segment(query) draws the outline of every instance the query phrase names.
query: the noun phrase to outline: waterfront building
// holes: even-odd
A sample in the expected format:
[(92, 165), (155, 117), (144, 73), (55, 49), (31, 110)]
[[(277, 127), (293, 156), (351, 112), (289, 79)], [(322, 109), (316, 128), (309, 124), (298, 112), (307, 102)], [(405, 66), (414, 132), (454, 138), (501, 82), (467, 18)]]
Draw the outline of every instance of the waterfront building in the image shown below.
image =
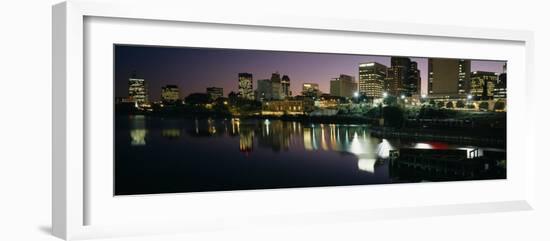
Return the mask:
[(128, 96), (129, 100), (134, 102), (136, 106), (140, 106), (143, 105), (148, 104), (149, 100), (148, 99), (148, 95), (146, 83), (144, 79), (140, 78), (137, 78), (134, 74), (129, 80), (129, 92)]
[(210, 87), (206, 88), (206, 91), (209, 96), (211, 100), (216, 100), (224, 96), (223, 92), (223, 88), (219, 87)]
[(359, 64), (359, 93), (368, 97), (373, 98), (381, 98), (383, 95), (384, 82), (386, 77), (387, 71), (387, 67), (379, 63), (375, 62), (368, 63), (363, 63)]
[(248, 73), (239, 73), (238, 76), (238, 85), (239, 97), (242, 98), (252, 100), (254, 99), (253, 84), (253, 78), (252, 74)]
[(167, 104), (173, 104), (177, 102), (180, 98), (179, 90), (177, 85), (166, 85), (161, 88), (161, 97), (162, 103)]
[(300, 115), (308, 113), (313, 111), (314, 103), (310, 98), (289, 98), (282, 100), (275, 100), (267, 101), (263, 102), (262, 109), (262, 115), (282, 115), (286, 114), (291, 115)]
[(345, 97), (351, 98), (357, 90), (357, 84), (352, 76), (341, 74), (340, 76), (335, 78), (331, 79), (330, 84), (330, 95), (334, 96)]
[(470, 91), (471, 96), (475, 99), (481, 99), (483, 100), (492, 99), (494, 94), (495, 84), (498, 78), (498, 74), (494, 72), (479, 71), (471, 72)]

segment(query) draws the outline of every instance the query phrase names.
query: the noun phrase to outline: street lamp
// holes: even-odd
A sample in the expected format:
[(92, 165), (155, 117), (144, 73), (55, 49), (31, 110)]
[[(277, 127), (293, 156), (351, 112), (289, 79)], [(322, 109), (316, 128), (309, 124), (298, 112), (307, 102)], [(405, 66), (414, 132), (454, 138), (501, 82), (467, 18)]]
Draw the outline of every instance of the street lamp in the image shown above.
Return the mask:
[(353, 96), (356, 98), (360, 97), (359, 96), (359, 93), (358, 92), (354, 92)]
[(470, 100), (472, 99), (472, 95), (470, 93), (468, 96), (467, 94), (467, 99)]
[(389, 95), (388, 94), (387, 92), (383, 92), (383, 98), (385, 98)]
[(401, 99), (405, 99), (405, 95), (401, 95), (400, 97)]

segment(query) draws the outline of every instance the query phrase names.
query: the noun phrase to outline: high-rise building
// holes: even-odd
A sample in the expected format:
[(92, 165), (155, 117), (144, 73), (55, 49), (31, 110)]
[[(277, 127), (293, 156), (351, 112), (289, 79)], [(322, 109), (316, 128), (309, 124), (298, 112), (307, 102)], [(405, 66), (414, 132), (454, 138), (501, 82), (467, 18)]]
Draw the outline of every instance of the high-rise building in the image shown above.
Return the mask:
[(257, 80), (257, 88), (255, 92), (256, 100), (260, 101), (271, 100), (277, 100), (284, 99), (284, 95), (282, 87), (282, 81), (278, 73), (273, 73), (270, 79), (265, 79)]
[(319, 85), (315, 83), (304, 83), (302, 89), (302, 93), (304, 96), (313, 97), (318, 97), (320, 94)]
[(242, 98), (252, 100), (254, 99), (253, 84), (253, 78), (252, 74), (248, 73), (239, 73), (238, 76), (238, 84), (239, 97)]
[(470, 70), (470, 60), (430, 58), (428, 60), (428, 94), (436, 95), (440, 94), (463, 95), (469, 93), (470, 86), (469, 81), (470, 76), (465, 72)]
[(330, 93), (332, 96), (347, 97), (353, 97), (353, 95), (357, 90), (357, 84), (352, 76), (341, 74), (340, 76), (335, 78), (331, 79), (330, 84)]
[(257, 90), (256, 88), (255, 96), (256, 100), (261, 101), (269, 100), (273, 99), (272, 90), (272, 84), (271, 79), (261, 79), (257, 80)]
[(387, 68), (386, 66), (376, 62), (372, 62), (368, 63), (363, 63), (359, 64), (359, 93), (368, 97), (373, 98), (381, 98), (383, 95), (384, 82), (386, 77), (387, 72)]
[(391, 63), (390, 68), (387, 69), (387, 78), (385, 78), (386, 83), (385, 84), (386, 90), (390, 94), (395, 96), (399, 96), (406, 93), (406, 86), (409, 79), (409, 73), (411, 62), (409, 58), (403, 57), (391, 57)]
[(494, 99), (503, 99), (507, 98), (507, 86), (506, 81), (507, 83), (506, 62), (503, 66), (503, 72), (499, 75), (497, 83), (495, 86), (494, 93), (493, 95)]
[(280, 74), (277, 72), (274, 73), (273, 72), (270, 80), (271, 80), (272, 99), (282, 99), (284, 98), (283, 94), (283, 90), (282, 85)]
[(161, 99), (164, 104), (173, 104), (177, 102), (180, 98), (178, 86), (176, 85), (165, 85), (167, 86), (163, 86), (161, 90)]
[(217, 100), (219, 98), (224, 96), (223, 92), (223, 88), (219, 87), (208, 87), (207, 86), (206, 91), (209, 96), (211, 100)]
[(498, 74), (494, 72), (476, 71), (471, 73), (470, 93), (475, 99), (479, 99), (484, 100), (493, 98), (495, 86), (498, 78)]
[(410, 96), (416, 95), (420, 95), (421, 77), (417, 62), (412, 61), (410, 64), (409, 68), (408, 77), (404, 84), (404, 92), (405, 96), (412, 97)]
[(147, 104), (149, 100), (148, 99), (148, 95), (147, 88), (145, 80), (141, 78), (137, 78), (135, 74), (130, 78), (129, 79), (129, 92), (128, 96), (130, 101), (134, 102), (135, 104), (139, 106), (140, 105)]
[(282, 80), (281, 78), (282, 96), (284, 98), (291, 97), (290, 84), (290, 79), (288, 75), (283, 75)]
[(470, 74), (471, 64), (470, 60), (465, 60), (461, 59), (458, 63), (459, 72), (458, 75), (459, 75), (458, 80), (458, 85), (457, 87), (459, 96), (460, 95), (465, 95), (470, 92)]

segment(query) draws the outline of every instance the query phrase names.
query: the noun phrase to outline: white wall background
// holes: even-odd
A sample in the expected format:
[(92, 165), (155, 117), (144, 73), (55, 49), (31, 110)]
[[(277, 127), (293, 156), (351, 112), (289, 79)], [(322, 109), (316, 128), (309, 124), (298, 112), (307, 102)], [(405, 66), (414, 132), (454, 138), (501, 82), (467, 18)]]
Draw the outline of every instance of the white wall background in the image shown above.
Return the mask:
[[(539, 112), (536, 117), (538, 137), (537, 196), (536, 211), (527, 212), (505, 213), (426, 218), (357, 223), (346, 223), (326, 225), (302, 225), (285, 229), (237, 230), (175, 236), (127, 238), (117, 240), (233, 240), (372, 240), (376, 239), (445, 240), (549, 240), (550, 206), (549, 188), (550, 180), (546, 173), (550, 159), (542, 153), (547, 147), (547, 139), (542, 137), (550, 134), (547, 122), (548, 108), (544, 102), (549, 91), (550, 51), (550, 13), (545, 1), (535, 0), (509, 1), (497, 1), (464, 0), (452, 1), (398, 0), (387, 1), (345, 0), (323, 2), (288, 0), (264, 1), (191, 1), (190, 5), (204, 10), (204, 14), (215, 14), (224, 11), (233, 11), (263, 13), (284, 13), (288, 15), (311, 16), (327, 16), (392, 21), (532, 30), (535, 34), (535, 84), (536, 105)], [(51, 5), (59, 2), (51, 0), (20, 0), (16, 1), (2, 1), (0, 9), (0, 177), (0, 240), (58, 240), (50, 235), (51, 173)]]

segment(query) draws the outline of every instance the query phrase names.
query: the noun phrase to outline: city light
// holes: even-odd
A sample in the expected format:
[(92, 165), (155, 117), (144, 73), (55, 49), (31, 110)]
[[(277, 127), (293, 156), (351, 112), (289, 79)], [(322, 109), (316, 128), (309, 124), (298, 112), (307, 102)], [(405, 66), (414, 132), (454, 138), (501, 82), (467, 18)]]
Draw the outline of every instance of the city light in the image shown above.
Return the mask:
[(401, 95), (400, 97), (401, 99), (405, 99), (405, 95)]
[(353, 94), (355, 98), (359, 97), (359, 93), (358, 92), (354, 92), (354, 94)]
[(422, 98), (424, 99), (428, 96), (426, 94), (422, 94), (421, 97)]
[(468, 100), (471, 100), (472, 99), (472, 95), (469, 94), (467, 97)]
[(389, 95), (388, 94), (387, 92), (383, 92), (383, 98), (385, 98)]

